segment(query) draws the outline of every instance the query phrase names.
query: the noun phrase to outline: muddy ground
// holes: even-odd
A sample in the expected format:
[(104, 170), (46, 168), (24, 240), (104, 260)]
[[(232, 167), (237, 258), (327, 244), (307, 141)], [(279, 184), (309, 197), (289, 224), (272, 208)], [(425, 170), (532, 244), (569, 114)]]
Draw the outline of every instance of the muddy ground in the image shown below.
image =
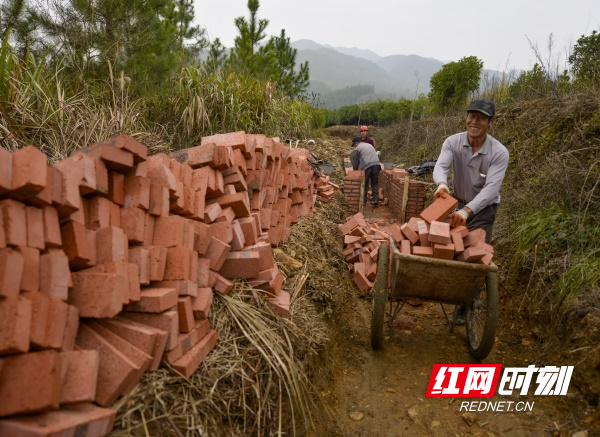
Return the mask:
[[(460, 436), (589, 436), (600, 435), (600, 414), (596, 408), (590, 405), (572, 383), (566, 396), (532, 396), (536, 385), (532, 384), (528, 396), (496, 396), (492, 398), (426, 398), (425, 393), (434, 364), (463, 364), (478, 363), (470, 355), (466, 346), (465, 327), (457, 327), (452, 334), (439, 304), (428, 303), (415, 307), (406, 304), (390, 328), (386, 322), (384, 348), (374, 351), (370, 345), (371, 301), (368, 293), (362, 293), (356, 288), (352, 290), (339, 290), (345, 297), (341, 307), (336, 310), (332, 319), (331, 341), (314, 366), (313, 379), (324, 400), (324, 407), (317, 422), (317, 435), (348, 436), (401, 436), (405, 435)], [(547, 355), (540, 340), (534, 335), (518, 309), (520, 302), (509, 296), (515, 296), (514, 290), (506, 290), (502, 281), (499, 285), (500, 307), (496, 343), (490, 354), (482, 363), (492, 363), (506, 366), (525, 367), (530, 364), (559, 366), (573, 363), (560, 362)], [(534, 405), (530, 412), (469, 412), (461, 409), (461, 400), (530, 402)], [(385, 210), (368, 207), (363, 212), (367, 217), (385, 215)], [(451, 313), (454, 307), (447, 304), (446, 312)]]

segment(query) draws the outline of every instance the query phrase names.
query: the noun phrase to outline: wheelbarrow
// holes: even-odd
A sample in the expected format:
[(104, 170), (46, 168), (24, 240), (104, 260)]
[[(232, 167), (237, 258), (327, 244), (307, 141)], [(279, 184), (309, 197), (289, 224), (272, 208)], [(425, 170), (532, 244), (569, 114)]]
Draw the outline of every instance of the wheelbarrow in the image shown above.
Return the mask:
[(492, 263), (485, 265), (438, 259), (400, 253), (394, 241), (390, 239), (390, 243), (382, 243), (378, 250), (377, 272), (373, 288), (373, 313), (371, 331), (371, 345), (375, 349), (382, 347), (384, 322), (386, 315), (386, 307), (389, 302), (388, 322), (390, 327), (407, 300), (439, 303), (450, 325), (450, 331), (453, 332), (455, 318), (447, 315), (443, 304), (464, 305), (466, 309), (466, 322), (467, 344), (470, 354), (478, 360), (485, 358), (494, 346), (498, 312), (497, 266)]

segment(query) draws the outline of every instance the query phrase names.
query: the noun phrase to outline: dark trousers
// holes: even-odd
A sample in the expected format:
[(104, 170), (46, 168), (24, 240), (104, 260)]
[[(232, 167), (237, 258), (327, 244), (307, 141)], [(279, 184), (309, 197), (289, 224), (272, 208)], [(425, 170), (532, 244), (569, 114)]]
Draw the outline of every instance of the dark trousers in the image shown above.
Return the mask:
[[(491, 204), (486, 207), (476, 214), (471, 215), (468, 217), (466, 225), (469, 231), (480, 228), (486, 230), (486, 243), (490, 244), (492, 236), (493, 229), (493, 225), (495, 220), (498, 207), (498, 204)], [(459, 209), (462, 209), (465, 205), (459, 202)]]
[(374, 165), (365, 169), (365, 176), (364, 195), (363, 200), (366, 205), (367, 199), (367, 194), (369, 186), (371, 187), (373, 195), (373, 201), (377, 203), (379, 199), (378, 184), (378, 177), (381, 169), (380, 165)]

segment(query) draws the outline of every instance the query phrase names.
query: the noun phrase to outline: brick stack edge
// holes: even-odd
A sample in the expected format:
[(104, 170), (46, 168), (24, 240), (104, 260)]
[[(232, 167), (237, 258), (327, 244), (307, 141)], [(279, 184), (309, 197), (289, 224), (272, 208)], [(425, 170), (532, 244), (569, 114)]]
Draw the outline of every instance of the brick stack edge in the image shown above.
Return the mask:
[(393, 239), (401, 253), (419, 256), (489, 265), (494, 255), (493, 247), (485, 242), (486, 232), (482, 229), (477, 229), (470, 232), (465, 226), (451, 228), (447, 220), (448, 215), (455, 209), (458, 203), (454, 198), (448, 195), (446, 199), (437, 199), (430, 206), (419, 212), (419, 217), (412, 217), (404, 224), (393, 223), (389, 224), (383, 220), (375, 219), (367, 220), (361, 212), (350, 217), (339, 228), (344, 236), (345, 248), (343, 252), (354, 281), (360, 290), (367, 291), (372, 288), (376, 275), (378, 246), (383, 242)]
[(0, 435), (104, 435), (111, 431), (116, 413), (108, 407), (137, 384), (144, 372), (157, 369), (161, 364), (188, 378), (217, 343), (217, 333), (207, 321), (214, 293), (228, 294), (233, 288), (232, 280), (244, 278), (263, 294), (276, 314), (287, 315), (291, 296), (281, 288), (285, 279), (273, 261), (272, 248), (287, 240), (299, 217), (314, 214), (314, 200), (328, 201), (337, 188), (327, 177), (316, 177), (308, 162), (308, 151), (288, 148), (275, 138), (241, 132), (203, 137), (201, 145), (173, 153), (148, 156), (146, 147), (124, 134), (76, 151), (69, 157), (50, 166), (43, 152), (31, 145), (12, 153), (0, 148)]

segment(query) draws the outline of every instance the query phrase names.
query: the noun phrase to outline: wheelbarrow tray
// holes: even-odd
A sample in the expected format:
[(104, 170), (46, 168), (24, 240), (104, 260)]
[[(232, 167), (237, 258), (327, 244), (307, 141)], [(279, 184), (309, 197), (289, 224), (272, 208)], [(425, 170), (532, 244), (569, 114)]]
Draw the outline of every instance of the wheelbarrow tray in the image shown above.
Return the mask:
[(444, 303), (470, 305), (473, 300), (475, 294), (483, 284), (488, 272), (497, 272), (497, 267), (493, 262), (489, 265), (475, 264), (457, 261), (438, 259), (400, 253), (397, 248), (393, 245), (390, 276), (391, 290), (390, 298), (395, 299), (404, 299), (430, 301)]

